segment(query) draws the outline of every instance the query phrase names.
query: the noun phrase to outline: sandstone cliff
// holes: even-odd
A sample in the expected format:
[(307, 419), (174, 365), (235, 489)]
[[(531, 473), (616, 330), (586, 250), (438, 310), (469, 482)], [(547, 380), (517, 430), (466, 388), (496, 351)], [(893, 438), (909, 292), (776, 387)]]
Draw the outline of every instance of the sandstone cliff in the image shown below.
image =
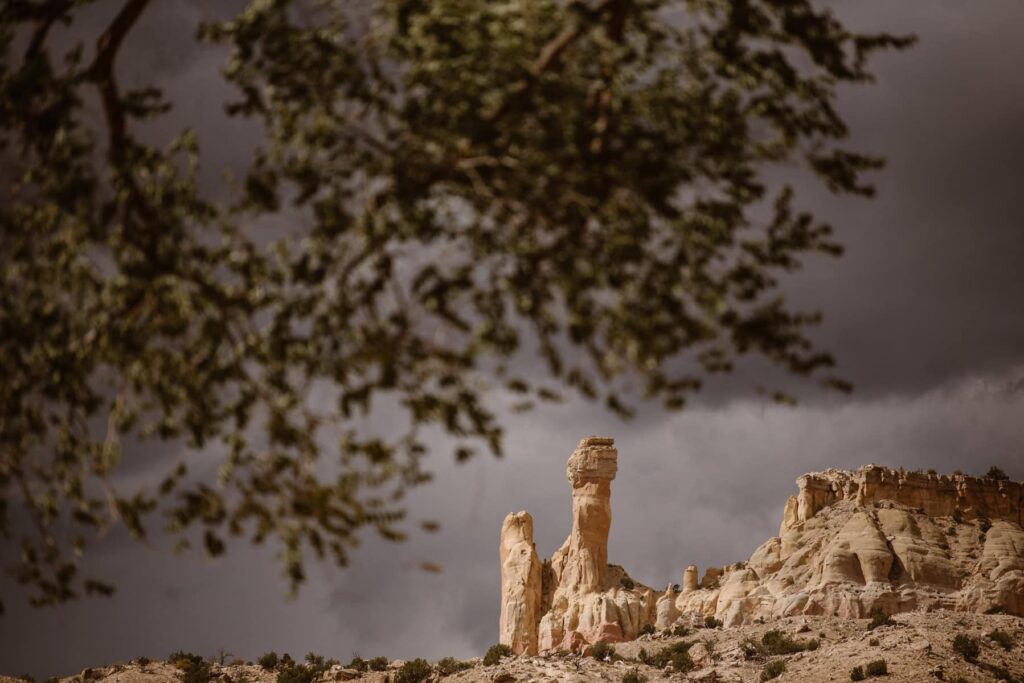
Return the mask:
[(1019, 483), (956, 474), (951, 476), (906, 472), (870, 465), (853, 472), (834, 470), (804, 475), (797, 480), (799, 492), (786, 502), (779, 536), (768, 540), (744, 563), (725, 568), (719, 579), (675, 601), (680, 612), (715, 616), (729, 625), (793, 615), (831, 615), (858, 619), (877, 607), (889, 613), (942, 609), (975, 612), (997, 609), (1024, 616), (1024, 532), (1021, 527), (1022, 488)]
[(854, 471), (831, 470), (803, 475), (797, 480), (798, 492), (785, 503), (779, 536), (769, 539), (745, 562), (721, 568), (708, 568), (700, 581), (694, 564), (684, 568), (681, 588), (672, 584), (660, 595), (630, 578), (622, 568), (607, 564), (607, 544), (611, 521), (610, 486), (617, 470), (617, 452), (610, 438), (583, 438), (570, 458), (567, 475), (572, 488), (573, 525), (568, 540), (540, 569), (532, 540), (532, 521), (525, 512), (508, 515), (501, 531), (502, 609), (500, 640), (521, 655), (562, 649), (578, 651), (591, 643), (631, 641), (649, 625), (658, 630), (715, 616), (729, 627), (792, 616), (815, 615), (861, 618), (877, 607), (891, 614), (910, 611), (956, 610), (962, 612), (1002, 611), (1024, 616), (1024, 492), (1021, 483), (969, 476), (913, 473), (869, 465)]

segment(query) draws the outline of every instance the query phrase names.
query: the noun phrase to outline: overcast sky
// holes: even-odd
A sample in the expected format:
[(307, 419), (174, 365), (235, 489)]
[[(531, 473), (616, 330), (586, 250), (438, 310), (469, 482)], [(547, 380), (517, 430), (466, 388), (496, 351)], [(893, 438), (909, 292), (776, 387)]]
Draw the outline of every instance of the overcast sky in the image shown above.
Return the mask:
[[(159, 658), (178, 648), (206, 655), (223, 648), (249, 660), (270, 649), (301, 655), (310, 650), (346, 660), (353, 655), (407, 657), (479, 656), (497, 637), (499, 578), (497, 543), (502, 518), (521, 508), (534, 514), (538, 553), (548, 557), (568, 534), (571, 512), (565, 462), (579, 438), (591, 433), (616, 437), (620, 474), (613, 484), (610, 561), (621, 564), (638, 580), (654, 586), (681, 581), (683, 567), (692, 562), (703, 568), (744, 559), (776, 530), (797, 476), (808, 470), (876, 464), (980, 472), (997, 463), (1015, 478), (1024, 478), (1024, 28), (1024, 4), (1018, 0), (975, 2), (933, 0), (865, 0), (836, 4), (853, 28), (917, 33), (922, 41), (910, 51), (876, 60), (877, 84), (844, 92), (841, 103), (859, 148), (887, 155), (890, 165), (875, 177), (880, 195), (874, 200), (838, 199), (816, 188), (803, 188), (802, 197), (835, 226), (848, 251), (843, 258), (816, 260), (785, 285), (794, 303), (824, 310), (827, 318), (815, 337), (839, 358), (841, 374), (857, 386), (851, 397), (808, 393), (797, 409), (761, 402), (736, 380), (712, 387), (696, 405), (678, 416), (649, 410), (625, 424), (595, 406), (574, 402), (543, 412), (507, 418), (507, 456), (501, 461), (480, 459), (458, 468), (442, 456), (430, 460), (438, 479), (411, 496), (411, 517), (440, 519), (443, 531), (394, 546), (369, 538), (346, 570), (311, 564), (309, 583), (290, 601), (271, 550), (234, 545), (226, 558), (214, 562), (132, 544), (116, 535), (93, 547), (90, 565), (120, 585), (117, 596), (49, 610), (32, 610), (13, 598), (0, 622), (0, 673), (68, 676), (86, 667), (145, 655)], [(134, 37), (130, 67), (166, 89), (183, 119), (201, 121), (209, 107), (217, 108), (219, 54), (183, 48), (206, 3), (167, 0), (154, 4)], [(247, 150), (238, 138), (209, 127), (200, 130), (209, 153), (207, 171), (243, 163)], [(426, 574), (416, 568), (424, 560), (444, 565), (442, 574)]]

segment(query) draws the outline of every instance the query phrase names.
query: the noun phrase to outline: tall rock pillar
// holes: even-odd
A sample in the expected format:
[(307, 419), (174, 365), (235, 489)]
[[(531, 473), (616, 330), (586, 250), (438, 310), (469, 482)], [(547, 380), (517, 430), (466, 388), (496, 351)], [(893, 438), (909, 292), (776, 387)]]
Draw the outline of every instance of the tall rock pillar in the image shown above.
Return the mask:
[(573, 522), (570, 536), (559, 552), (562, 556), (558, 590), (579, 594), (602, 591), (607, 568), (607, 552), (611, 518), (610, 486), (617, 473), (617, 452), (612, 438), (600, 437), (588, 437), (581, 440), (568, 460), (567, 477), (572, 487), (572, 500)]
[(507, 515), (502, 526), (499, 548), (501, 571), (501, 603), (499, 633), (499, 642), (510, 646), (515, 654), (537, 654), (538, 636), (538, 623), (541, 617), (541, 594), (542, 590), (541, 565), (534, 546), (532, 517), (524, 511)]

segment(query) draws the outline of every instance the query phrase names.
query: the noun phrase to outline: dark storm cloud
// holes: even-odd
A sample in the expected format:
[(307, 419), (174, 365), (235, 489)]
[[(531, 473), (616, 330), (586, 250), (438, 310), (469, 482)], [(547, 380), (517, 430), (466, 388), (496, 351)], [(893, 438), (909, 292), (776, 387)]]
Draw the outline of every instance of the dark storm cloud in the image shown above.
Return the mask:
[[(564, 541), (571, 517), (564, 462), (581, 435), (613, 434), (620, 451), (619, 475), (613, 486), (612, 561), (624, 565), (637, 579), (657, 587), (679, 581), (685, 564), (717, 565), (742, 559), (778, 528), (783, 504), (799, 474), (809, 470), (877, 464), (981, 472), (993, 463), (1023, 479), (1024, 415), (1024, 192), (1024, 69), (1024, 5), (1014, 0), (982, 3), (873, 1), (832, 3), (856, 29), (919, 33), (922, 42), (908, 52), (878, 58), (878, 84), (843, 91), (841, 108), (852, 126), (852, 147), (887, 155), (890, 166), (875, 177), (880, 195), (872, 201), (834, 197), (810, 183), (797, 188), (805, 204), (834, 224), (848, 251), (840, 260), (814, 258), (783, 285), (792, 303), (827, 312), (814, 337), (840, 360), (840, 373), (858, 387), (852, 397), (804, 392), (807, 401), (797, 409), (781, 408), (751, 395), (749, 387), (763, 380), (764, 369), (754, 363), (737, 376), (713, 383), (689, 411), (671, 416), (645, 405), (637, 420), (624, 424), (592, 405), (575, 402), (541, 413), (507, 417), (507, 457), (455, 466), (441, 441), (430, 464), (438, 479), (411, 495), (411, 517), (440, 519), (443, 530), (396, 545), (369, 538), (345, 571), (314, 564), (309, 581), (296, 600), (287, 600), (272, 548), (235, 547), (216, 563), (111, 539), (95, 548), (89, 564), (119, 582), (118, 596), (39, 612), (9, 600), (9, 614), (0, 620), (0, 671), (41, 677), (144, 654), (156, 658), (180, 647), (211, 655), (220, 646), (249, 659), (271, 649), (300, 655), (311, 649), (334, 656), (473, 656), (495, 640), (498, 611), (497, 531), (506, 512), (527, 508), (535, 518), (538, 552), (547, 557)], [(203, 177), (212, 188), (222, 168), (242, 169), (257, 138), (255, 129), (226, 120), (219, 104), (231, 95), (216, 73), (225, 55), (216, 48), (193, 49), (189, 40), (211, 3), (156, 2), (132, 43), (125, 79), (159, 83), (177, 103), (175, 117), (146, 132), (158, 138), (195, 124), (208, 154)], [(156, 459), (156, 447), (147, 443), (129, 448), (129, 458)], [(426, 574), (417, 568), (424, 560), (445, 566), (441, 574)], [(144, 476), (145, 468), (132, 468), (127, 476)]]

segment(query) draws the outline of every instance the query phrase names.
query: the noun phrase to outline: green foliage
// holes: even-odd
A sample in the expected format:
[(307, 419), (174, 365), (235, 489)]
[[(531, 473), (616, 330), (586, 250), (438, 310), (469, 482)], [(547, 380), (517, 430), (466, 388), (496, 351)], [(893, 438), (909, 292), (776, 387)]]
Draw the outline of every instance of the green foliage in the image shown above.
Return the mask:
[(694, 668), (694, 663), (689, 654), (689, 650), (694, 644), (690, 642), (680, 641), (660, 650), (652, 655), (647, 655), (646, 659), (640, 658), (642, 662), (651, 666), (662, 668), (671, 664), (675, 672), (687, 672)]
[(394, 683), (420, 683), (428, 679), (432, 672), (432, 667), (425, 659), (418, 658), (407, 662), (399, 669), (394, 678)]
[(622, 675), (621, 683), (647, 683), (648, 678), (635, 669), (632, 669)]
[(987, 609), (983, 612), (987, 615), (1007, 614), (1005, 607), (1001, 605), (995, 605)]
[(141, 666), (145, 666), (149, 664), (151, 660), (145, 656), (140, 656), (135, 659), (135, 663)]
[(273, 669), (278, 665), (279, 661), (277, 653), (273, 651), (271, 651), (261, 655), (256, 662), (263, 668), (269, 670)]
[(952, 649), (963, 657), (967, 662), (975, 662), (980, 653), (980, 644), (977, 638), (972, 637), (962, 633), (955, 636), (952, 642)]
[(388, 657), (378, 656), (370, 659), (367, 663), (367, 669), (371, 671), (376, 671), (378, 672), (387, 670), (389, 663)]
[(437, 672), (442, 676), (448, 676), (474, 667), (472, 663), (458, 660), (452, 657), (445, 657), (437, 662), (436, 667)]
[(768, 681), (776, 678), (782, 675), (786, 669), (786, 664), (784, 660), (775, 660), (764, 665), (760, 674), (759, 681)]
[[(427, 480), (423, 434), (435, 428), (451, 437), (456, 458), (503, 447), (495, 406), (514, 393), (522, 410), (570, 391), (628, 416), (632, 399), (649, 399), (678, 410), (709, 376), (729, 372), (740, 357), (759, 356), (787, 372), (842, 389), (832, 358), (809, 336), (820, 315), (786, 305), (778, 281), (809, 255), (840, 253), (830, 228), (801, 206), (794, 190), (770, 177), (779, 166), (800, 169), (834, 192), (870, 196), (865, 174), (883, 162), (846, 146), (850, 131), (836, 108), (839, 87), (871, 81), (867, 60), (879, 50), (907, 47), (912, 39), (856, 32), (810, 0), (595, 2), (373, 0), (368, 3), (253, 2), (227, 21), (205, 25), (198, 35), (230, 53), (221, 72), (237, 93), (223, 128), (259, 129), (262, 139), (237, 183), (212, 187), (197, 174), (204, 159), (197, 135), (152, 82), (122, 91), (114, 76), (147, 0), (121, 0), (101, 40), (89, 33), (97, 0), (18, 3), (0, 14), (0, 159), (5, 193), (0, 215), (0, 357), (6, 360), (0, 396), (0, 534), (10, 575), (30, 590), (33, 604), (54, 604), (114, 590), (100, 578), (79, 574), (79, 556), (91, 540), (122, 524), (137, 539), (168, 526), (184, 547), (196, 537), (211, 556), (226, 552), (232, 537), (277, 544), (291, 588), (303, 583), (308, 555), (345, 565), (363, 530), (403, 539), (403, 492)], [(168, 463), (163, 483), (131, 490), (115, 479), (124, 441), (160, 440), (223, 455), (216, 480), (189, 474), (187, 461)], [(511, 370), (509, 358), (537, 347), (545, 371), (528, 377)], [(398, 410), (384, 432), (365, 431), (365, 416), (384, 401)], [(138, 134), (144, 120), (149, 131), (185, 127), (180, 136), (152, 143)], [(88, 50), (50, 35), (49, 28), (66, 24)], [(637, 392), (621, 393), (626, 376)]]
[(678, 637), (686, 637), (689, 633), (689, 628), (684, 624), (677, 624), (672, 630), (671, 635)]
[(647, 624), (639, 630), (639, 635), (652, 635), (656, 633), (656, 627), (652, 624)]
[(182, 683), (209, 683), (210, 677), (210, 664), (204, 660), (201, 656), (188, 652), (179, 650), (171, 653), (166, 660), (183, 672)]
[(704, 624), (706, 628), (714, 629), (722, 627), (723, 623), (722, 621), (717, 619), (713, 616), (706, 616), (704, 620)]
[(991, 479), (999, 481), (1009, 481), (1009, 477), (1003, 470), (996, 466), (991, 466), (985, 475), (985, 477)]
[(1000, 629), (995, 629), (987, 634), (988, 638), (996, 643), (1004, 649), (1008, 651), (1013, 649), (1015, 646), (1015, 640), (1012, 635)]
[(498, 664), (503, 657), (507, 657), (513, 654), (511, 649), (508, 645), (502, 644), (495, 644), (490, 647), (483, 658), (483, 665), (488, 666)]
[(615, 650), (613, 646), (601, 640), (590, 648), (590, 656), (594, 659), (601, 662), (608, 660), (609, 661), (613, 660), (615, 656)]
[(632, 590), (635, 586), (635, 582), (630, 579), (624, 576), (620, 581), (622, 587), (628, 590)]
[(873, 646), (877, 646), (881, 643), (880, 642), (878, 638), (873, 638), (869, 639), (869, 645), (875, 647)]
[(850, 677), (850, 681), (861, 681), (865, 679), (864, 671), (862, 666), (858, 665), (851, 670)]
[(867, 677), (883, 676), (888, 674), (887, 663), (883, 658), (869, 662), (865, 667), (865, 673)]
[(870, 613), (870, 621), (867, 630), (870, 631), (882, 626), (886, 626), (895, 625), (895, 623), (888, 614), (879, 608), (874, 608)]
[(761, 656), (794, 654), (792, 653), (818, 649), (819, 643), (815, 638), (806, 641), (794, 639), (779, 630), (774, 629), (764, 633), (759, 644), (749, 640), (743, 645), (745, 652), (752, 649), (755, 654)]

